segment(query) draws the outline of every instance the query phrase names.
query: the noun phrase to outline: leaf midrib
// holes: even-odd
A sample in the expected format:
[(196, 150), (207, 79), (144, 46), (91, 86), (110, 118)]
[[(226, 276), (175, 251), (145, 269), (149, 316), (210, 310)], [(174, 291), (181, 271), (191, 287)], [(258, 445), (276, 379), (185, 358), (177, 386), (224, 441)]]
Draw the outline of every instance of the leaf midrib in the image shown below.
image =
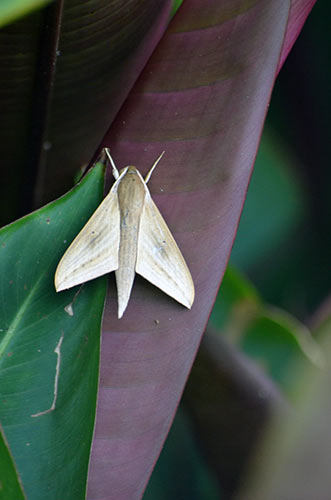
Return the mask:
[(41, 275), (36, 281), (32, 288), (31, 286), (30, 293), (26, 297), (22, 303), (14, 317), (11, 322), (0, 344), (0, 363), (7, 348), (13, 338), (25, 313), (31, 303), (39, 288), (40, 282), (43, 278), (43, 275)]

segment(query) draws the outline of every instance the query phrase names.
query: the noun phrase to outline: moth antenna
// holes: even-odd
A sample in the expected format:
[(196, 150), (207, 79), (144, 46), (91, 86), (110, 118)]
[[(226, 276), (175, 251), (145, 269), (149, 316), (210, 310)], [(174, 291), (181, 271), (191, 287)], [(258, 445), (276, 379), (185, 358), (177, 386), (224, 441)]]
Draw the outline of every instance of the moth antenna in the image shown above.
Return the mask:
[(105, 151), (108, 158), (112, 166), (112, 172), (115, 179), (117, 180), (119, 176), (119, 173), (111, 156), (108, 148), (105, 148)]
[(161, 159), (165, 153), (165, 151), (164, 150), (154, 163), (147, 175), (145, 179), (146, 184), (147, 184), (152, 174), (158, 163)]

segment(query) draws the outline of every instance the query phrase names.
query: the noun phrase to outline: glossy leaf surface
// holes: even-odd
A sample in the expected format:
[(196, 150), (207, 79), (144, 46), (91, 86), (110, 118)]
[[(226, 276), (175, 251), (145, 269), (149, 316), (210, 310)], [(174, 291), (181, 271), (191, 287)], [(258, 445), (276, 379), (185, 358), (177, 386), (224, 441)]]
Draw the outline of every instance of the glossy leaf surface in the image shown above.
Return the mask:
[(0, 472), (0, 500), (23, 500), (26, 498), (24, 494), (21, 486), (16, 468), (12, 457), (9, 450), (8, 445), (3, 434), (2, 429), (0, 429), (0, 461), (1, 465)]
[[(65, 249), (101, 199), (103, 190), (103, 168), (100, 164), (75, 188), (60, 199), (2, 229), (0, 233), (0, 325), (0, 378), (1, 396), (0, 417), (4, 432), (18, 469), (23, 486), (29, 499), (80, 499), (85, 497), (86, 476), (94, 422), (99, 363), (99, 335), (105, 291), (105, 279), (97, 280), (80, 288), (56, 294), (54, 287), (54, 275), (56, 266)], [(71, 223), (67, 223), (67, 213), (72, 215)]]

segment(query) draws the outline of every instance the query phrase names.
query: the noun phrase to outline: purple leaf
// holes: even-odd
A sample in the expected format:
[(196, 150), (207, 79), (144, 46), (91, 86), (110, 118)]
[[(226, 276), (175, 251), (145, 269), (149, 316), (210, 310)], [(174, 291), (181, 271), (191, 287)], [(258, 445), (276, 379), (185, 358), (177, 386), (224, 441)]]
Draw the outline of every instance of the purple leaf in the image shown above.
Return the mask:
[(126, 97), (161, 37), (169, 21), (172, 4), (172, 0), (132, 0), (128, 3), (115, 0), (90, 0), (86, 2), (51, 2), (45, 9), (36, 11), (1, 30), (0, 77), (1, 81), (0, 94), (1, 120), (5, 125), (0, 138), (1, 178), (0, 189), (0, 220), (7, 222), (60, 195), (72, 186), (74, 176), (82, 166), (88, 164)]
[(314, 2), (271, 0), (267, 2), (231, 0), (185, 0), (121, 110), (105, 141), (118, 167), (133, 163), (145, 173), (162, 150), (167, 151), (149, 184), (153, 196), (175, 237), (191, 270), (196, 288), (196, 299), (190, 312), (138, 277), (125, 315), (119, 322), (116, 318), (117, 305), (115, 284), (112, 280), (105, 312), (102, 346), (100, 389), (95, 436), (91, 460), (88, 499), (127, 500), (140, 499), (167, 434), (215, 298), (233, 243), (275, 77)]

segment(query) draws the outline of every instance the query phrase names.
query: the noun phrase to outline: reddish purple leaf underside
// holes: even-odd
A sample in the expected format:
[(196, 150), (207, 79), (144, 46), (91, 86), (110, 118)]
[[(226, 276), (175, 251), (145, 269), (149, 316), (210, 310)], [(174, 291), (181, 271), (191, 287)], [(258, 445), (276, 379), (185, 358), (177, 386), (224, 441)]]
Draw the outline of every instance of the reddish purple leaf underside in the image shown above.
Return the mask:
[(105, 141), (119, 168), (132, 163), (144, 173), (163, 149), (167, 152), (148, 183), (153, 196), (176, 239), (190, 268), (196, 287), (196, 299), (190, 312), (138, 277), (126, 313), (119, 322), (116, 318), (116, 292), (114, 278), (110, 278), (109, 296), (105, 312), (102, 345), (100, 389), (95, 436), (91, 461), (88, 498), (123, 500), (140, 498), (170, 426), (218, 289), (229, 256), (245, 197), (273, 84), (279, 65), (302, 26), (303, 18), (292, 14), (302, 8), (306, 17), (314, 2), (245, 1), (235, 0), (185, 0), (121, 110)]

